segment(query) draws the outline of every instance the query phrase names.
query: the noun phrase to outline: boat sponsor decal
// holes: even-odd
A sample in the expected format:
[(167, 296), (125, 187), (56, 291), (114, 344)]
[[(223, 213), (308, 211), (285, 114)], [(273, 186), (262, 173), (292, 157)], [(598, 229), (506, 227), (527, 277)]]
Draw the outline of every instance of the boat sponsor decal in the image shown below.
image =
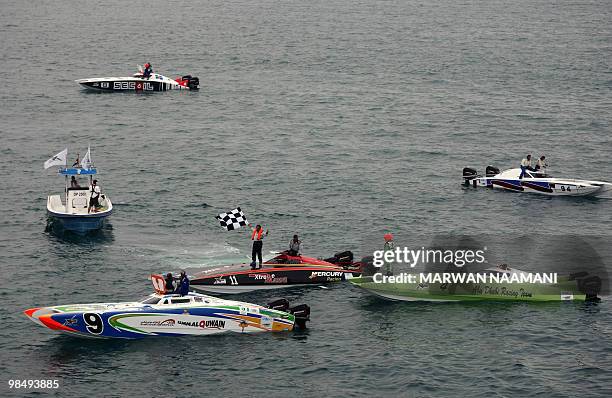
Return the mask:
[(78, 319), (74, 318), (76, 317), (76, 315), (71, 318), (68, 318), (64, 320), (63, 325), (66, 326), (74, 326), (78, 325)]
[(206, 329), (225, 329), (225, 320), (214, 319), (212, 320), (190, 321), (186, 321), (178, 320), (178, 324), (184, 326), (194, 327)]
[(223, 277), (216, 277), (213, 283), (214, 285), (223, 284), (227, 284), (227, 280)]
[(261, 326), (262, 326), (268, 329), (272, 328), (273, 324), (273, 319), (270, 317), (265, 315), (261, 317)]
[(470, 293), (477, 295), (489, 295), (506, 297), (523, 298), (529, 298), (533, 297), (533, 292), (527, 290), (523, 288), (515, 289), (511, 289), (507, 287), (503, 286), (476, 285), (475, 285)]
[(167, 319), (162, 321), (156, 320), (145, 320), (140, 322), (140, 326), (153, 327), (151, 326), (158, 327), (174, 327), (176, 323), (177, 322), (173, 319)]
[(340, 271), (312, 271), (310, 277), (309, 275), (309, 279), (312, 279), (320, 277), (336, 278), (340, 277), (341, 278), (344, 274), (344, 272)]
[(137, 90), (150, 91), (154, 91), (154, 85), (150, 82), (123, 81), (114, 81), (113, 84), (113, 90)]
[(288, 278), (286, 277), (276, 277), (275, 274), (261, 273), (254, 273), (252, 274), (248, 274), (248, 277), (256, 280), (260, 280), (267, 284), (284, 284), (288, 283)]
[(574, 297), (573, 293), (569, 292), (561, 292), (560, 296), (561, 300), (565, 301), (569, 301), (574, 299)]

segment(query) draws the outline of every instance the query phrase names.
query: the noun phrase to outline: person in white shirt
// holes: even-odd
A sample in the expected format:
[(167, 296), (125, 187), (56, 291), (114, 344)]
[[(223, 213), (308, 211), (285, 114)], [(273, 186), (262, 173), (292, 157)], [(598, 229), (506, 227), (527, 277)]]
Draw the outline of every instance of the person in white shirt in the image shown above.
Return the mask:
[(90, 191), (91, 191), (90, 201), (89, 202), (88, 212), (89, 214), (93, 206), (94, 210), (101, 205), (99, 205), (99, 200), (101, 192), (100, 188), (97, 184), (97, 180), (93, 180)]
[(522, 179), (525, 175), (526, 170), (530, 170), (533, 171), (533, 169), (531, 165), (531, 154), (528, 154), (521, 162), (520, 169), (521, 167), (521, 172), (519, 178), (520, 179)]
[(546, 164), (545, 156), (543, 154), (538, 160), (536, 164), (535, 169), (537, 171), (541, 170), (544, 174), (546, 173), (546, 169), (548, 166), (547, 162)]

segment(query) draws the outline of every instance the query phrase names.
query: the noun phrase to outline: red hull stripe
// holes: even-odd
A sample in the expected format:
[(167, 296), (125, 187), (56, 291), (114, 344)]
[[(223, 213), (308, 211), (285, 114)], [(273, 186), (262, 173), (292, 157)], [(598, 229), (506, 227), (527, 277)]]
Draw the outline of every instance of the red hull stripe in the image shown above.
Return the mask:
[(40, 307), (35, 307), (37, 308), (33, 308), (25, 310), (24, 313), (26, 316), (31, 317), (33, 313), (40, 309)]
[(53, 330), (60, 330), (74, 332), (78, 332), (78, 331), (74, 329), (61, 324), (51, 318), (50, 317), (55, 314), (49, 314), (47, 315), (43, 315), (38, 318), (44, 325)]

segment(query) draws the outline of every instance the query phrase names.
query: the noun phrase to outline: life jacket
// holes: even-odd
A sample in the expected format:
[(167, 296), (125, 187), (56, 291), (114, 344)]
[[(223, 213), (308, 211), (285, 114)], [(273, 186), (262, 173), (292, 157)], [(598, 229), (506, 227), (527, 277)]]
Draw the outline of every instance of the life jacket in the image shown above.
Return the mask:
[(252, 240), (261, 240), (263, 235), (263, 228), (258, 231), (257, 230), (253, 230), (252, 235)]

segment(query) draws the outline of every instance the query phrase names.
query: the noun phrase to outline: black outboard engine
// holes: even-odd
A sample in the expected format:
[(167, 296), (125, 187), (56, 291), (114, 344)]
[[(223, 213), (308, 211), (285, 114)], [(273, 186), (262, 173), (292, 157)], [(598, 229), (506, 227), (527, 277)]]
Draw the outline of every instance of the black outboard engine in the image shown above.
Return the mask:
[(305, 304), (300, 304), (290, 309), (289, 312), (295, 316), (295, 325), (302, 329), (306, 329), (306, 322), (310, 320), (310, 307)]
[(279, 299), (268, 303), (267, 307), (271, 309), (280, 311), (287, 312), (290, 306), (289, 301), (286, 299)]
[(324, 260), (330, 263), (346, 267), (352, 264), (354, 257), (353, 253), (350, 251), (345, 251), (343, 252), (335, 253), (333, 257), (328, 258)]
[(593, 275), (589, 275), (586, 271), (575, 273), (570, 275), (569, 280), (577, 280), (578, 289), (585, 294), (586, 301), (599, 301), (601, 300), (598, 296), (602, 289), (602, 281), (600, 277)]
[(493, 166), (490, 165), (486, 167), (486, 177), (492, 177), (500, 173), (500, 170), (497, 168)]
[(468, 167), (464, 167), (463, 170), (463, 174), (464, 184), (469, 186), (469, 182), (474, 179), (480, 177), (476, 170), (472, 168)]
[(198, 90), (199, 88), (199, 78), (197, 77), (192, 77), (191, 75), (187, 75), (180, 78), (184, 81), (187, 81), (187, 87), (191, 90)]

